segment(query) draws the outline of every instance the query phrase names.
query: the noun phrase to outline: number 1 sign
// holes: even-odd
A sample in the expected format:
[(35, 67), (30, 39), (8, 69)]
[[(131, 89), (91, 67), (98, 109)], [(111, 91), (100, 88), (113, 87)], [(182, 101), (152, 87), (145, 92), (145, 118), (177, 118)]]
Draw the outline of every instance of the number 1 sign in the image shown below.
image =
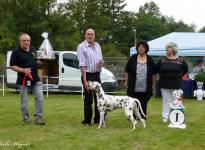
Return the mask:
[(173, 97), (174, 99), (170, 105), (171, 110), (169, 116), (170, 123), (168, 127), (173, 128), (179, 128), (184, 129), (186, 128), (185, 119), (184, 111), (183, 111), (185, 107), (182, 103), (183, 98), (180, 96), (184, 93), (183, 92), (182, 90), (176, 90), (174, 91), (173, 92)]
[(172, 110), (171, 111), (169, 117), (170, 122), (169, 127), (172, 128), (180, 128), (185, 129), (186, 127), (185, 120), (185, 116), (183, 110), (178, 109), (174, 109)]

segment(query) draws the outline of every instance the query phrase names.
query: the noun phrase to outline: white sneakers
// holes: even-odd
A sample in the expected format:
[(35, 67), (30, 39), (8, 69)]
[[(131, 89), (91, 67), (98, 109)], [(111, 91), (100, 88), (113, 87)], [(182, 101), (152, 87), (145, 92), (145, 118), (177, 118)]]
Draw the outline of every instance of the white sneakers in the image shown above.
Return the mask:
[(162, 121), (163, 123), (167, 123), (168, 121), (168, 119), (167, 118), (163, 118)]

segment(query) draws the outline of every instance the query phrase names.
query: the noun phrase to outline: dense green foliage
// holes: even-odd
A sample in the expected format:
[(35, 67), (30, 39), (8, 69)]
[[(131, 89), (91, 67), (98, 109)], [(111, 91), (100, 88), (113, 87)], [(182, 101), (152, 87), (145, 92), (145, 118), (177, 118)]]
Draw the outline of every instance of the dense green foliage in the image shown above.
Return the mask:
[(203, 72), (199, 72), (201, 73), (196, 74), (195, 79), (197, 82), (204, 82), (205, 80), (205, 74)]
[(0, 52), (5, 54), (9, 50), (17, 46), (18, 44), (18, 37), (20, 33), (25, 32), (29, 33), (32, 38), (32, 46), (38, 48), (43, 40), (40, 34), (45, 31), (49, 32), (49, 38), (55, 50), (76, 50), (77, 44), (84, 39), (84, 33), (86, 28), (94, 28), (96, 31), (96, 37), (98, 42), (103, 46), (104, 56), (116, 56), (129, 55), (129, 48), (134, 45), (134, 30), (136, 30), (137, 39), (142, 39), (148, 41), (174, 31), (195, 31), (195, 26), (186, 24), (182, 21), (177, 22), (174, 18), (162, 15), (158, 6), (153, 2), (147, 3), (143, 6), (140, 7), (139, 11), (135, 13), (123, 10), (126, 5), (125, 0), (63, 0), (65, 1), (49, 0), (0, 0)]

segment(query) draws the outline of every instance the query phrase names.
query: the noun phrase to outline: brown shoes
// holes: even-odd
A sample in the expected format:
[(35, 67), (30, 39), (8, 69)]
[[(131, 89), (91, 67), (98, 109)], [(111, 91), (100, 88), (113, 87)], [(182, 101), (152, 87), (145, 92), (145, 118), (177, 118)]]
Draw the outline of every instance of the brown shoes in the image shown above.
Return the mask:
[(45, 122), (40, 118), (35, 118), (34, 120), (34, 124), (39, 125), (45, 125)]

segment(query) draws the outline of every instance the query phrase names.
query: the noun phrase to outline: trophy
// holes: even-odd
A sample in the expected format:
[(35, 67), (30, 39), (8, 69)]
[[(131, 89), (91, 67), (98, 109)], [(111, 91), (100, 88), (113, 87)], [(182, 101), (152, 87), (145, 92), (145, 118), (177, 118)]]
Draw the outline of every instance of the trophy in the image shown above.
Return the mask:
[(45, 39), (44, 40), (39, 49), (37, 52), (37, 59), (50, 60), (56, 59), (55, 58), (55, 54), (51, 45), (48, 39), (48, 34), (47, 32), (43, 32), (41, 36)]

